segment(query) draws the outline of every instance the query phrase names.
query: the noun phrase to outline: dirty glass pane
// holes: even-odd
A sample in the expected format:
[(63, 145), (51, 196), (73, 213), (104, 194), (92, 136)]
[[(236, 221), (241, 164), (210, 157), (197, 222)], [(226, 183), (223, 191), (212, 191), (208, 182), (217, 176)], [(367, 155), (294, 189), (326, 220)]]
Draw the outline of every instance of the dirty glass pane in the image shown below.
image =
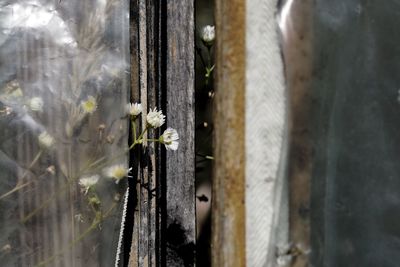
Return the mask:
[(127, 164), (126, 150), (128, 134), (124, 110), (128, 97), (129, 40), (128, 35), (128, 1), (106, 0), (28, 0), (14, 1), (0, 0), (0, 258), (1, 266), (113, 266), (116, 259), (124, 198), (126, 190), (126, 178), (118, 183), (118, 178), (125, 175)]
[(400, 137), (399, 133), (400, 117), (400, 107), (398, 99), (400, 65), (398, 56), (400, 45), (399, 16), (400, 6), (398, 1), (318, 0), (313, 8), (314, 28), (314, 69), (312, 97), (313, 113), (310, 120), (313, 127), (313, 149), (314, 155), (312, 185), (312, 203), (311, 207), (312, 219), (312, 256), (313, 266), (333, 266), (394, 267), (399, 266), (400, 256), (400, 178)]

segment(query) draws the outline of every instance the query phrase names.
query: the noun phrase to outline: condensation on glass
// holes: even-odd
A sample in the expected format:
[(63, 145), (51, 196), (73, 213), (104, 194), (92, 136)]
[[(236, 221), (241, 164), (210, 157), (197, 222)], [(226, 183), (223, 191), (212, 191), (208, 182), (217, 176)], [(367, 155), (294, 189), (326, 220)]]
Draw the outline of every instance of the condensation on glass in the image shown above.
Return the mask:
[(115, 266), (122, 218), (122, 209), (126, 192), (126, 180), (116, 183), (120, 168), (128, 167), (128, 159), (125, 151), (128, 141), (128, 124), (124, 116), (125, 104), (128, 100), (129, 84), (129, 16), (128, 1), (106, 0), (30, 0), (12, 1), (0, 0), (0, 258), (1, 266), (58, 266), (62, 267), (97, 266)]
[(395, 1), (324, 0), (312, 1), (299, 1), (287, 0), (281, 12), (288, 22), (283, 29), (283, 43), (292, 108), (292, 152), (290, 165), (291, 177), (291, 240), (294, 245), (306, 250), (296, 252), (291, 266), (355, 266), (372, 267), (379, 266), (392, 267), (399, 266), (400, 233), (399, 228), (400, 193), (399, 165), (400, 151), (399, 127), (400, 117), (399, 92), (400, 85), (398, 77), (400, 66), (397, 54), (399, 47), (399, 3)]

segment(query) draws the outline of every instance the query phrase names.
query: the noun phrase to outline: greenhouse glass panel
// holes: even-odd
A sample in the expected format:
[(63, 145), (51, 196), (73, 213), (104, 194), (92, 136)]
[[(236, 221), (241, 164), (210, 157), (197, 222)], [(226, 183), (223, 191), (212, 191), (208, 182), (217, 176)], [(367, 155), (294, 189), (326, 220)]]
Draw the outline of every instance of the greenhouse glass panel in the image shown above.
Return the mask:
[(128, 1), (104, 0), (36, 0), (14, 1), (0, 0), (0, 218), (0, 256), (1, 266), (113, 266), (117, 260), (123, 209), (127, 188), (126, 178), (128, 169), (128, 157), (126, 152), (128, 141), (128, 121), (124, 114), (129, 95), (129, 14)]
[(326, 1), (316, 1), (313, 13), (315, 36), (314, 46), (315, 52), (314, 68), (312, 117), (314, 164), (312, 178), (311, 210), (312, 248), (311, 258), (313, 266), (337, 266), (390, 267), (399, 266), (400, 232), (398, 227), (400, 220), (399, 171), (400, 146), (399, 131), (400, 107), (398, 98), (400, 82), (398, 76), (400, 69), (397, 53), (399, 36), (398, 26), (399, 20), (398, 11), (399, 3), (395, 1), (360, 1), (356, 0)]

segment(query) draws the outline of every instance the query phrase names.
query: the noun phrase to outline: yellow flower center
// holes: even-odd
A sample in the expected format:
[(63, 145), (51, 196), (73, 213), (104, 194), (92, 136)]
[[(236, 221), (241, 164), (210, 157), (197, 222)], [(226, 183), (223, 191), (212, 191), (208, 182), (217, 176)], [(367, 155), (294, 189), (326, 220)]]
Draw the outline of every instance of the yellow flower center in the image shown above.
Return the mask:
[(118, 167), (114, 169), (113, 172), (113, 177), (117, 179), (121, 179), (125, 177), (126, 175), (126, 170), (124, 168)]
[(89, 96), (87, 100), (82, 102), (81, 105), (84, 111), (84, 112), (89, 113), (93, 113), (97, 108), (97, 103), (95, 98), (91, 96)]

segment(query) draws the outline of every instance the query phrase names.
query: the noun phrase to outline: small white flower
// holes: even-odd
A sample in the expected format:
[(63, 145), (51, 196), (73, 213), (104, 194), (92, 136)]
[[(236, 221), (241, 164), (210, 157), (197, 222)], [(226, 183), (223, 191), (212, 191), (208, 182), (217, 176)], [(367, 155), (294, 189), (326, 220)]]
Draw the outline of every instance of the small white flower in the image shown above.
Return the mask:
[(127, 106), (127, 113), (132, 116), (137, 116), (141, 113), (143, 109), (142, 110), (142, 105), (139, 103), (129, 103)]
[(149, 126), (153, 128), (157, 128), (161, 126), (165, 123), (165, 116), (163, 115), (161, 110), (157, 112), (157, 108), (154, 108), (154, 110), (150, 109), (149, 113), (147, 115), (147, 122)]
[(10, 115), (13, 111), (14, 110), (10, 107), (6, 107), (5, 110), (4, 109), (6, 115)]
[(116, 180), (115, 182), (118, 184), (120, 180), (126, 177), (128, 177), (129, 172), (131, 169), (132, 168), (127, 168), (123, 165), (121, 164), (117, 164), (106, 169), (105, 171), (105, 175)]
[(4, 87), (4, 91), (5, 93), (0, 96), (8, 100), (12, 99), (16, 99), (21, 97), (23, 96), (23, 92), (18, 81), (15, 80), (10, 82)]
[(47, 168), (46, 169), (46, 170), (49, 174), (54, 175), (56, 174), (56, 169), (54, 165), (52, 165)]
[(12, 246), (9, 244), (7, 244), (3, 246), (0, 251), (4, 253), (10, 253), (12, 249)]
[(79, 214), (74, 215), (75, 218), (78, 222), (83, 223), (84, 221), (83, 216), (80, 212)]
[(8, 107), (6, 107), (2, 110), (0, 110), (0, 113), (4, 114), (8, 116), (8, 115), (12, 114), (13, 110), (12, 108), (7, 106)]
[(42, 112), (43, 110), (43, 106), (44, 104), (42, 98), (38, 97), (32, 97), (34, 98), (30, 99), (28, 104), (30, 109), (33, 111), (37, 111)]
[(79, 185), (83, 187), (85, 190), (85, 195), (89, 190), (89, 189), (95, 185), (99, 180), (100, 176), (98, 175), (92, 175), (94, 176), (89, 176), (80, 178), (79, 181)]
[(215, 26), (209, 25), (208, 25), (204, 27), (203, 26), (201, 38), (204, 43), (210, 44), (214, 41), (215, 37)]
[(178, 139), (179, 141), (179, 136), (176, 130), (172, 128), (167, 128), (164, 132), (159, 138), (160, 142), (164, 144), (167, 150), (177, 150), (179, 145)]
[(47, 149), (51, 148), (54, 145), (55, 141), (53, 137), (45, 131), (40, 134), (38, 138), (39, 144), (42, 148), (47, 148)]
[(96, 111), (97, 109), (97, 103), (96, 99), (92, 96), (88, 96), (88, 98), (84, 101), (81, 102), (81, 106), (82, 108), (85, 113), (92, 113)]

